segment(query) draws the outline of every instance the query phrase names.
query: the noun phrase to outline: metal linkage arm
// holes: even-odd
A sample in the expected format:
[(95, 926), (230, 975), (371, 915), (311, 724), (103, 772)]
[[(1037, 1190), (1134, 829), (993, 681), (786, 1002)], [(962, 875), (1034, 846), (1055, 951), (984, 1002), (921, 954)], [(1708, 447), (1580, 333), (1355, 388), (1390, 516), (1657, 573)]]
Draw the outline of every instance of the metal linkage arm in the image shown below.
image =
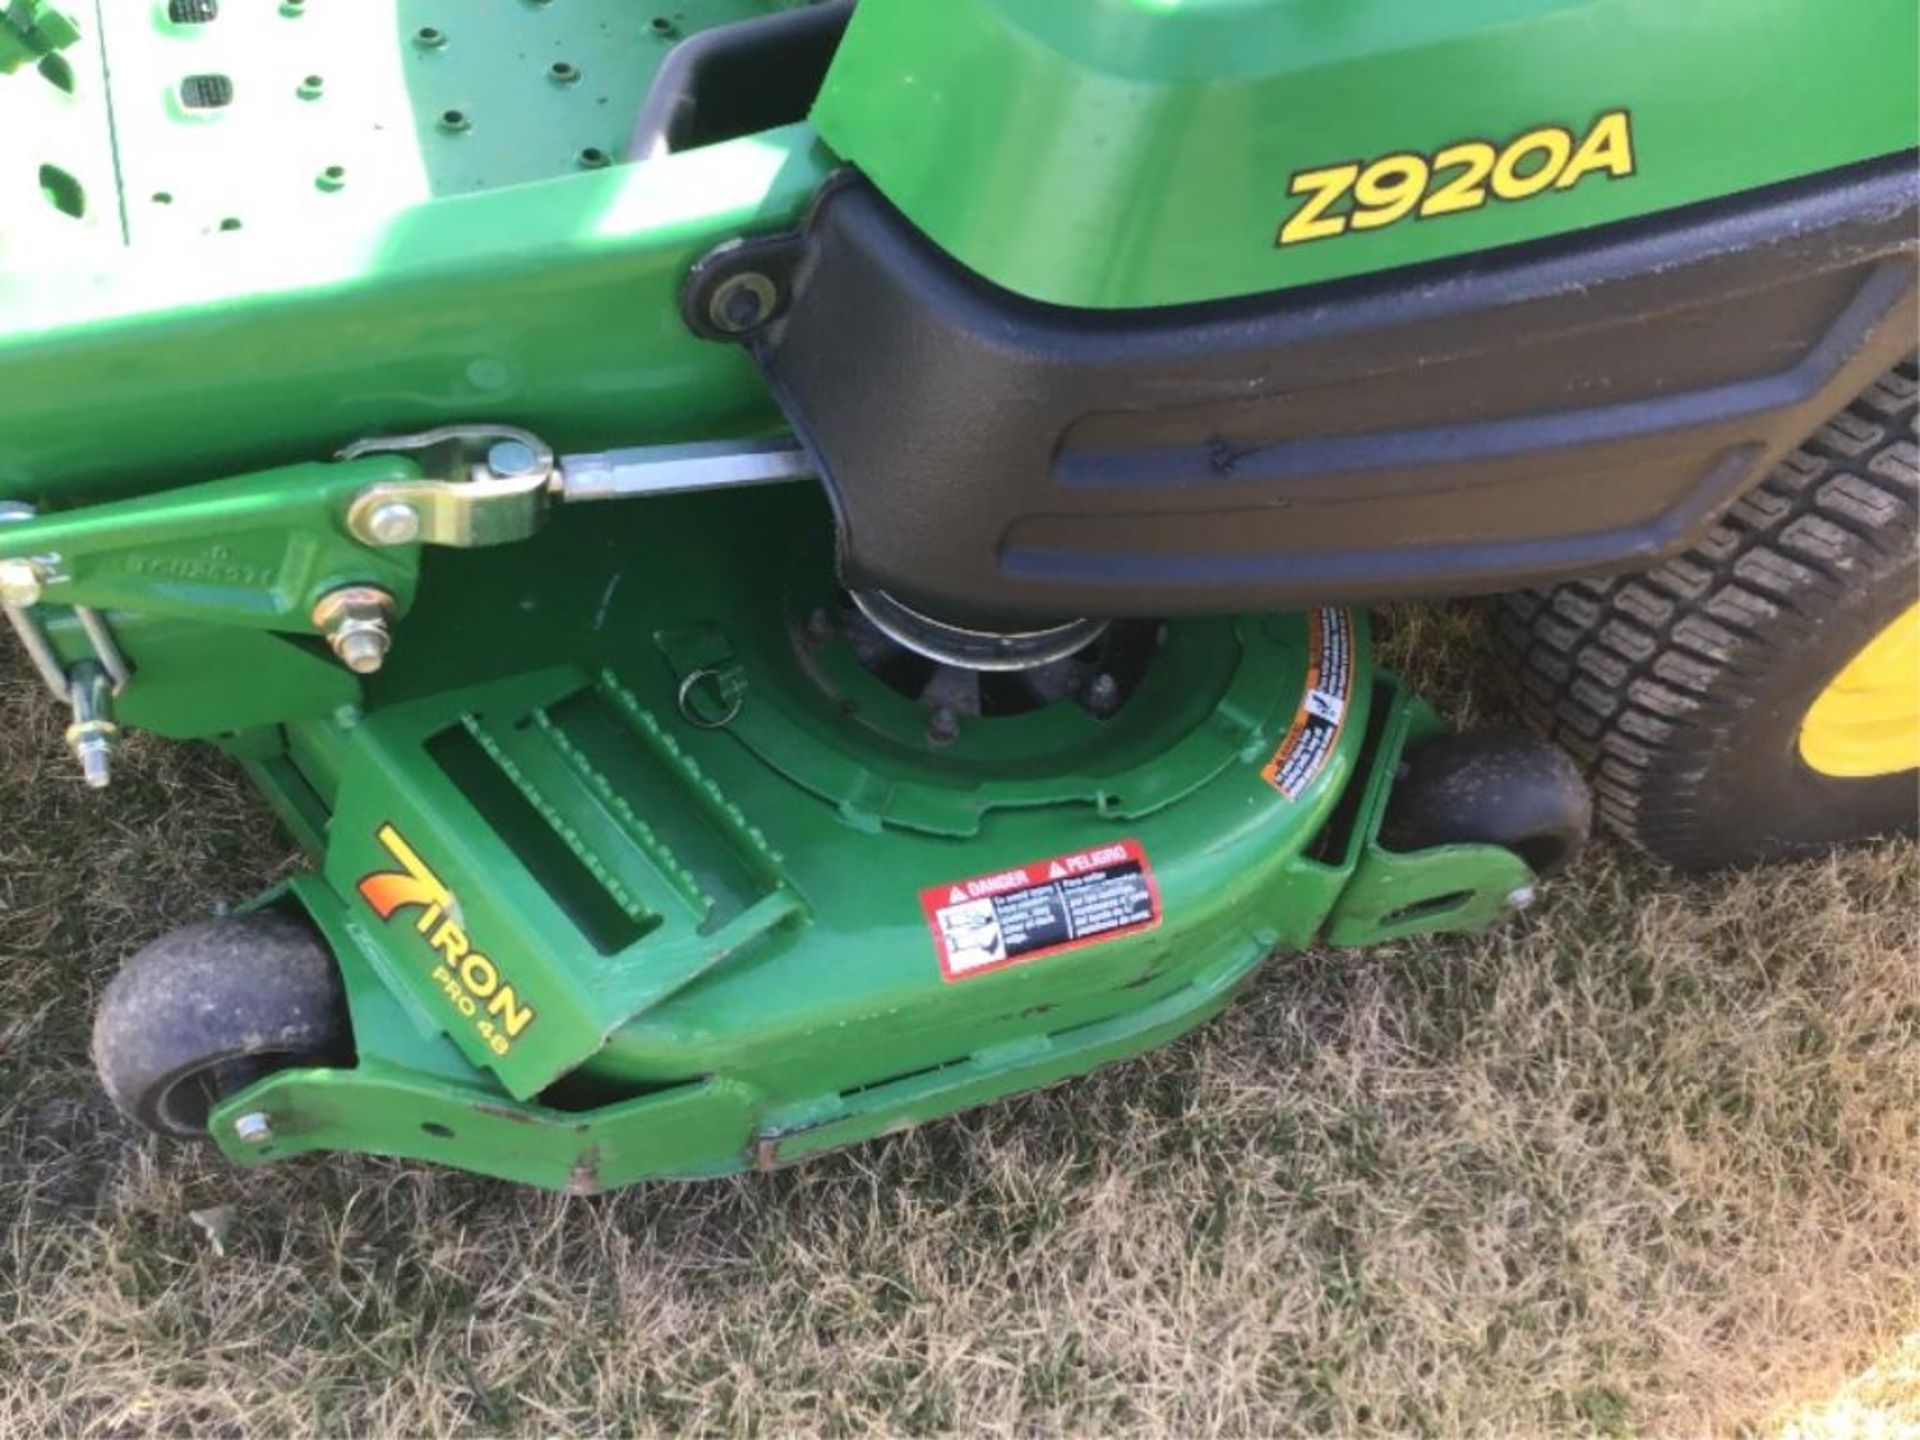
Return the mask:
[(805, 451), (791, 436), (776, 439), (706, 442), (629, 448), (607, 452), (567, 455), (559, 461), (560, 496), (568, 502), (635, 498), (758, 485), (813, 478), (817, 472)]
[(817, 474), (804, 449), (790, 437), (685, 443), (556, 456), (546, 443), (528, 431), (496, 426), (454, 426), (403, 436), (364, 440), (340, 452), (344, 460), (391, 453), (417, 457), (422, 473), (419, 479), (370, 487), (354, 499), (348, 525), (357, 538), (374, 547), (433, 544), (465, 548), (524, 540), (542, 524), (550, 503), (629, 499), (784, 482)]

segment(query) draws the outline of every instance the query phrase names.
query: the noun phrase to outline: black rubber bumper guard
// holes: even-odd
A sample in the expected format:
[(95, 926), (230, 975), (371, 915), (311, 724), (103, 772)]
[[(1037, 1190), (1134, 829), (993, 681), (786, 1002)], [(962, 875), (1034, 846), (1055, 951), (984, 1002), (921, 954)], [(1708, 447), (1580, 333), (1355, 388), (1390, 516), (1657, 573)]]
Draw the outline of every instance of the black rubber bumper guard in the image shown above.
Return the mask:
[[(1497, 591), (1579, 574), (1643, 565), (1686, 544), (1783, 454), (1915, 345), (1920, 170), (1909, 153), (1804, 182), (1584, 234), (1351, 281), (1187, 308), (1094, 312), (1039, 305), (987, 284), (938, 251), (864, 181), (850, 175), (823, 194), (802, 234), (716, 251), (689, 280), (688, 319), (717, 338), (744, 339), (825, 478), (840, 520), (843, 578), (953, 619), (1176, 614)], [(737, 336), (714, 323), (724, 284), (746, 271), (773, 273), (779, 296)]]

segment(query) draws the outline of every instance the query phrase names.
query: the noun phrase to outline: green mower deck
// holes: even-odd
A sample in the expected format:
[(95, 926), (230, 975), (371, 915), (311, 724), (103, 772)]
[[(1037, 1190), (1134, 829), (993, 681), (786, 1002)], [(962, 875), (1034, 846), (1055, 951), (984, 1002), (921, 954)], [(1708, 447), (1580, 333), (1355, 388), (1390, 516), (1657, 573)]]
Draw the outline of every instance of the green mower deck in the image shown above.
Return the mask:
[(1586, 834), (1589, 799), (1569, 760), (1530, 736), (1457, 736), (1373, 663), (1364, 604), (1392, 596), (1484, 593), (1636, 564), (1682, 546), (1911, 343), (1916, 252), (1911, 0), (1862, 0), (1843, 20), (1804, 0), (1387, 0), (1371, 6), (1256, 0), (689, 0), (667, 9), (618, 0), (0, 0), (0, 603), (55, 696), (86, 783), (104, 788), (122, 728), (215, 743), (244, 762), (315, 865), (238, 920), (174, 933), (129, 963), (103, 1000), (95, 1056), (124, 1110), (251, 1164), (329, 1148), (411, 1156), (577, 1191), (775, 1165), (1131, 1056), (1204, 1020), (1273, 952), (1483, 926), (1509, 913)]
[[(1158, 1044), (1214, 1013), (1269, 952), (1326, 937), (1343, 944), (1491, 922), (1532, 879), (1521, 860), (1491, 845), (1391, 855), (1373, 841), (1401, 748), (1439, 727), (1371, 669), (1363, 622), (1347, 613), (1179, 621), (1139, 640), (1153, 652), (1134, 692), (1105, 719), (1068, 700), (960, 723), (950, 742), (929, 746), (927, 710), (861, 664), (830, 569), (830, 527), (814, 493), (792, 489), (563, 517), (504, 569), (484, 554), (434, 557), (404, 638), (361, 706), (288, 728), (285, 752), (253, 763), (254, 772), (321, 865), (291, 891), (329, 937), (346, 975), (358, 1064), (283, 1071), (223, 1103), (211, 1129), (231, 1157), (252, 1163), (310, 1149), (371, 1148), (576, 1189), (771, 1165), (1062, 1077)], [(944, 928), (950, 908), (998, 911), (1001, 943), (964, 955)]]

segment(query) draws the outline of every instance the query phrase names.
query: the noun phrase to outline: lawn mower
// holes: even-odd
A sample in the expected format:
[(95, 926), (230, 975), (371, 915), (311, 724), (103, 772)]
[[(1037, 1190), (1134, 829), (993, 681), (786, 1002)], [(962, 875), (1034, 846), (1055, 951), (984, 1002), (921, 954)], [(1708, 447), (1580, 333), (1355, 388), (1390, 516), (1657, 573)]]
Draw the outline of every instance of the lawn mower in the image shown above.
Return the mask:
[[(1599, 819), (1664, 861), (1705, 866), (1796, 853), (1913, 824), (1920, 743), (1920, 611), (1915, 611), (1916, 9), (1911, 0), (937, 0), (99, 0), (0, 0), (0, 602), (49, 692), (70, 710), (74, 774), (106, 809), (125, 731), (217, 744), (253, 778), (313, 865), (239, 911), (168, 934), (129, 960), (100, 999), (93, 1051), (107, 1091), (137, 1121), (253, 1165), (316, 1151), (372, 1151), (573, 1191), (774, 1167), (1137, 1055), (1215, 1014), (1274, 952), (1480, 928), (1523, 908)], [(1455, 731), (1374, 660), (1365, 605), (1394, 599), (1486, 596), (1530, 728)]]

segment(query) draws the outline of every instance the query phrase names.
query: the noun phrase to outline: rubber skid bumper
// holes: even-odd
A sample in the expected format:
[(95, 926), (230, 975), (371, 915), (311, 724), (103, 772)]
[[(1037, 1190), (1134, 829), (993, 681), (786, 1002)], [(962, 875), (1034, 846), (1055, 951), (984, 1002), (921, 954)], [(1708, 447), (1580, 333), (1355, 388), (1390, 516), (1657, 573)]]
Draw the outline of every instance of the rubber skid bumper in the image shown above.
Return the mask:
[[(1361, 280), (1180, 309), (1091, 313), (1036, 304), (990, 286), (932, 247), (865, 182), (851, 177), (825, 193), (802, 235), (785, 241), (783, 305), (747, 339), (766, 378), (823, 471), (839, 517), (843, 578), (953, 618), (1199, 613), (1494, 591), (1648, 563), (1678, 549), (1913, 343), (1920, 175), (1910, 154), (1640, 222)], [(692, 280), (689, 315), (729, 268), (719, 255)]]

